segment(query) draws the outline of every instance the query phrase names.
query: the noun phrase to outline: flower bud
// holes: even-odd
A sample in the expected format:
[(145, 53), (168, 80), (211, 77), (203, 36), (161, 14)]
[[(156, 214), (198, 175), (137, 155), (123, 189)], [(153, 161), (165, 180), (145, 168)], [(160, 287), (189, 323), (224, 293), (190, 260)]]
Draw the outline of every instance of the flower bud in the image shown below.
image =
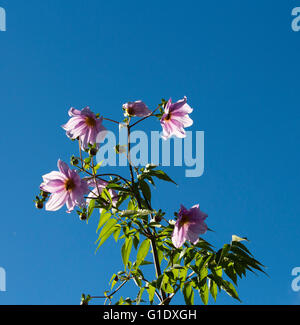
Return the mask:
[(131, 116), (144, 117), (148, 116), (152, 113), (148, 108), (146, 105), (146, 104), (139, 100), (140, 101), (130, 102), (129, 102), (123, 105), (123, 107), (122, 107), (125, 112), (124, 113), (125, 116)]
[(90, 148), (89, 151), (89, 155), (91, 156), (95, 156), (96, 155), (98, 151), (97, 148)]
[(86, 213), (81, 213), (79, 217), (80, 219), (80, 220), (84, 221), (88, 218), (87, 217)]
[(154, 222), (159, 223), (162, 221), (162, 215), (160, 214), (158, 214), (154, 216)]
[(76, 158), (72, 158), (71, 160), (71, 164), (74, 166), (77, 166), (79, 162), (80, 161)]
[(42, 201), (37, 201), (35, 204), (36, 208), (39, 209), (43, 209), (44, 205)]
[(45, 191), (42, 190), (41, 192), (41, 196), (45, 199), (48, 197), (49, 193)]

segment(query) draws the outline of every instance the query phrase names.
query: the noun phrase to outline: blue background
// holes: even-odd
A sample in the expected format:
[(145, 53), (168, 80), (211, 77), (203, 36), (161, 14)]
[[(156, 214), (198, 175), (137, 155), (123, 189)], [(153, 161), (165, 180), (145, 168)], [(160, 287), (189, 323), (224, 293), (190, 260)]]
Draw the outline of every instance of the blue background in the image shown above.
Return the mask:
[[(194, 111), (191, 116), (195, 123), (189, 130), (205, 130), (205, 173), (201, 178), (184, 178), (184, 169), (168, 167), (165, 171), (179, 183), (179, 187), (163, 183), (160, 192), (155, 192), (153, 206), (165, 209), (170, 218), (181, 202), (188, 207), (198, 203), (209, 216), (206, 223), (215, 231), (204, 236), (218, 247), (230, 241), (232, 233), (250, 238), (249, 247), (258, 259), (266, 265), (269, 277), (250, 275), (239, 283), (238, 292), (244, 304), (299, 304), (300, 295), (291, 289), (292, 269), (300, 265), (299, 248), (299, 134), (299, 66), (300, 34), (291, 30), (291, 10), (300, 3), (296, 1), (165, 1), (31, 0), (1, 0), (0, 6), (5, 8), (7, 16), (7, 32), (0, 32), (1, 167), (0, 266), (6, 269), (7, 292), (0, 292), (0, 304), (79, 304), (81, 292), (100, 295), (107, 289), (111, 274), (122, 268), (118, 250), (113, 241), (109, 241), (95, 254), (97, 215), (87, 224), (80, 221), (75, 213), (66, 215), (65, 208), (56, 213), (35, 210), (33, 201), (43, 174), (55, 169), (58, 158), (68, 161), (77, 148), (66, 136), (60, 126), (68, 120), (67, 111), (71, 105), (80, 109), (87, 105), (104, 116), (121, 119), (121, 105), (128, 100), (142, 99), (153, 109), (162, 97), (177, 100), (186, 95)], [(237, 303), (225, 294), (220, 294), (217, 304)], [(160, 130), (160, 125), (154, 120), (146, 125), (155, 130)], [(129, 287), (121, 293), (126, 297), (131, 295), (133, 288)], [(106, 128), (114, 128), (111, 124), (105, 122)]]

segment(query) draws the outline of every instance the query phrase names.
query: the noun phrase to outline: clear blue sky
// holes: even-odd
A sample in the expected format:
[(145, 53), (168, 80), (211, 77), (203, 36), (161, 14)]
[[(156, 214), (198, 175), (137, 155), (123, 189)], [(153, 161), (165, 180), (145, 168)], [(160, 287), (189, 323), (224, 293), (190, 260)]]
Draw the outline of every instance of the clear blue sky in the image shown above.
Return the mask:
[[(0, 304), (79, 304), (81, 292), (100, 295), (105, 289), (112, 273), (120, 269), (119, 252), (113, 241), (107, 243), (95, 254), (97, 216), (87, 225), (79, 220), (75, 214), (66, 214), (64, 209), (54, 213), (36, 210), (32, 201), (38, 190), (42, 175), (56, 168), (58, 157), (67, 161), (77, 148), (65, 135), (60, 126), (68, 120), (67, 111), (71, 105), (80, 108), (90, 105), (93, 110), (107, 117), (119, 118), (122, 104), (129, 100), (142, 99), (152, 108), (164, 97), (178, 99), (186, 95), (194, 109), (192, 130), (205, 130), (205, 172), (202, 177), (194, 179), (184, 177), (184, 171), (178, 168), (167, 168), (166, 172), (181, 184), (178, 188), (170, 184), (164, 184), (160, 193), (155, 193), (154, 206), (165, 209), (169, 213), (177, 210), (180, 202), (188, 207), (198, 203), (208, 215), (207, 224), (216, 232), (207, 234), (205, 238), (219, 246), (230, 241), (232, 233), (247, 237), (252, 241), (247, 245), (266, 266), (269, 277), (251, 275), (240, 283), (238, 290), (244, 304), (296, 304), (300, 302), (300, 295), (291, 289), (291, 269), (300, 265), (299, 246), (300, 213), (299, 194), (299, 120), (300, 33), (291, 31), (291, 10), (298, 5), (297, 1), (173, 1), (31, 0), (0, 0), (0, 6), (5, 8), (7, 15), (7, 32), (0, 32), (1, 161), (0, 266), (5, 268), (7, 276), (7, 292), (0, 292)], [(217, 301), (221, 304), (235, 303), (225, 293)], [(154, 122), (146, 125), (160, 131), (160, 126)]]

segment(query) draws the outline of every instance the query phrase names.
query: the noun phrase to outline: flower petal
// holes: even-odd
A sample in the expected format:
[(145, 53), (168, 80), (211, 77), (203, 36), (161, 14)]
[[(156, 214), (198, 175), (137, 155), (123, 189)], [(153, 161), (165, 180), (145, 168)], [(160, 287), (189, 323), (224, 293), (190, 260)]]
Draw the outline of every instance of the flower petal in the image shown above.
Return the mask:
[(68, 177), (68, 173), (69, 169), (68, 165), (66, 163), (59, 159), (57, 164), (58, 168), (62, 174), (63, 173), (66, 177)]
[(48, 211), (56, 211), (60, 209), (66, 202), (68, 198), (69, 193), (67, 191), (63, 191), (58, 193), (53, 193), (50, 197), (45, 206), (45, 209)]

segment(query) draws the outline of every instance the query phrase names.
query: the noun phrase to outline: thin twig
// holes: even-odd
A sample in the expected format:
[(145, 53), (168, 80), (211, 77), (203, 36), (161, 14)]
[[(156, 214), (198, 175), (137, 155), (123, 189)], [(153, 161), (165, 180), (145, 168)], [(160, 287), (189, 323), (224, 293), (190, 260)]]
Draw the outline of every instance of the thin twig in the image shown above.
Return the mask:
[(91, 299), (106, 299), (104, 298), (111, 300), (109, 299), (113, 297), (112, 296), (116, 293), (128, 282), (130, 278), (129, 278), (125, 280), (118, 286), (120, 287), (116, 287), (118, 288), (113, 291), (113, 292), (106, 296), (92, 296)]
[(106, 120), (117, 124), (121, 124), (119, 122), (108, 118), (104, 118), (103, 116), (103, 120)]

